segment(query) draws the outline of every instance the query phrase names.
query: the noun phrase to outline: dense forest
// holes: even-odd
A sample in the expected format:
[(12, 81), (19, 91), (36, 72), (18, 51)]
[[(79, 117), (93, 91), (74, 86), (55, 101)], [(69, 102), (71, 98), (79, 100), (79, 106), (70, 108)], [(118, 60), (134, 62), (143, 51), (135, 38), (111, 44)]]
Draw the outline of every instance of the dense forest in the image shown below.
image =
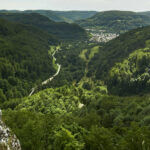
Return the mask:
[[(88, 40), (88, 33), (78, 25), (65, 23), (57, 23), (48, 19), (47, 17), (35, 13), (25, 14), (15, 11), (12, 13), (0, 13), (0, 104), (3, 114), (2, 120), (12, 131), (20, 141), (22, 150), (150, 150), (150, 100), (149, 96), (150, 84), (150, 26), (138, 28), (122, 34), (118, 37), (106, 43), (94, 43)], [(47, 83), (42, 86), (42, 82), (51, 77), (53, 78)], [(33, 94), (29, 95), (33, 87), (37, 87)], [(56, 77), (55, 75), (58, 70), (58, 63), (61, 67)]]
[(34, 13), (29, 14), (19, 13), (0, 13), (0, 18), (2, 18), (12, 22), (16, 22), (28, 25), (31, 25), (39, 28), (45, 31), (62, 40), (83, 40), (87, 39), (88, 35), (86, 34), (85, 30), (81, 28), (81, 27), (76, 24), (71, 24), (63, 22), (58, 23), (53, 21), (46, 17), (42, 15)]
[(18, 24), (14, 23), (11, 23), (2, 19), (0, 19), (0, 94), (1, 102), (5, 101), (5, 100), (16, 97), (21, 97), (27, 95), (29, 91), (33, 85), (48, 77), (55, 72), (55, 70), (52, 65), (52, 58), (48, 56), (48, 50), (50, 45), (57, 44), (59, 43), (57, 39), (56, 39), (50, 35), (40, 30), (33, 27)]
[(60, 11), (44, 10), (27, 10), (23, 11), (13, 10), (0, 10), (0, 13), (29, 13), (27, 14), (33, 13), (37, 13), (47, 17), (51, 20), (58, 22), (65, 22), (72, 23), (76, 21), (77, 20), (79, 20), (89, 18), (96, 14), (98, 12), (94, 11)]
[(106, 77), (109, 71), (117, 62), (121, 62), (126, 58), (130, 55), (129, 54), (141, 48), (144, 48), (149, 47), (150, 31), (150, 26), (146, 27), (144, 27), (133, 30), (121, 35), (117, 38), (105, 44), (99, 49), (99, 53), (89, 62), (89, 74), (95, 72), (96, 76), (96, 78), (101, 78)]
[[(15, 99), (7, 102), (0, 106), (5, 109), (4, 114), (4, 120), (7, 125), (15, 132), (17, 136), (20, 140), (22, 145), (22, 149), (29, 150), (34, 150), (32, 149), (41, 150), (52, 150), (50, 149), (58, 150), (63, 149), (84, 150), (101, 150), (105, 149), (108, 150), (112, 149), (117, 150), (124, 150), (128, 149), (135, 150), (142, 150), (150, 148), (149, 134), (149, 124), (150, 120), (149, 115), (150, 110), (149, 105), (150, 105), (149, 96), (137, 97), (122, 97), (103, 95), (103, 93), (99, 90), (98, 86), (91, 90), (90, 91), (82, 88), (77, 88), (73, 86), (62, 86), (64, 87), (47, 89), (36, 94), (31, 97), (26, 97), (22, 99)], [(80, 107), (80, 103), (84, 104), (82, 108)]]
[(83, 20), (76, 21), (78, 24), (85, 28), (95, 28), (101, 30), (106, 30), (107, 32), (122, 33), (127, 31), (133, 29), (144, 26), (150, 25), (150, 16), (138, 13), (125, 11), (107, 11), (103, 12), (100, 12), (96, 14), (90, 18)]

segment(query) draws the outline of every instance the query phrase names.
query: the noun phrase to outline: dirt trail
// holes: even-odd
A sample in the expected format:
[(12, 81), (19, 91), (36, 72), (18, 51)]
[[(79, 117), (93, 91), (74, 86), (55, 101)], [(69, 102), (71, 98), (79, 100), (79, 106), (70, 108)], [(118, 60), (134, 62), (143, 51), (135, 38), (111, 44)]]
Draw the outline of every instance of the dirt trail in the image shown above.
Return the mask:
[[(57, 63), (58, 64), (56, 64), (58, 68), (56, 73), (54, 75), (47, 79), (42, 82), (39, 86), (42, 86), (48, 84), (50, 82), (60, 73), (61, 65)], [(38, 90), (38, 86), (32, 88), (30, 93), (29, 96), (33, 95), (33, 94), (36, 90), (37, 88)], [(52, 56), (55, 61), (57, 60), (55, 57), (55, 53), (59, 50), (57, 49), (53, 52)]]

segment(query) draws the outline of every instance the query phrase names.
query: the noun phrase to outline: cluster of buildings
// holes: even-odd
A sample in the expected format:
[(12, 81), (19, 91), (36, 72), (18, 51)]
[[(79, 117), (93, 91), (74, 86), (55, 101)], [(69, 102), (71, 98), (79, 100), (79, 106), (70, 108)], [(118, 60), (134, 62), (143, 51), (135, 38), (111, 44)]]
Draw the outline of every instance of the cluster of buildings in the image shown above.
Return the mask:
[(92, 29), (87, 29), (88, 33), (89, 31), (92, 36), (90, 40), (92, 42), (107, 42), (119, 36), (118, 34), (114, 33), (109, 33), (104, 30), (98, 30), (94, 29), (96, 30)]

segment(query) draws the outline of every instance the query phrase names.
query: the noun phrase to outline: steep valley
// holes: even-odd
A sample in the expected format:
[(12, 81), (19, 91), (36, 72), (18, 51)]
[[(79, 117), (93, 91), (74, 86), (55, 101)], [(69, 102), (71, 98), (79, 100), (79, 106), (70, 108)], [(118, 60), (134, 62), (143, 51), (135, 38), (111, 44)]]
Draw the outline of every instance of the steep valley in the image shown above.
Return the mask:
[[(114, 11), (97, 13), (98, 12), (87, 12), (79, 17), (74, 14), (79, 14), (82, 12), (62, 13), (58, 16), (63, 16), (76, 22), (80, 25), (65, 23), (55, 22), (44, 16), (36, 13), (5, 12), (0, 13), (0, 107), (3, 113), (2, 120), (4, 122), (3, 126), (9, 127), (11, 132), (20, 140), (18, 149), (12, 148), (12, 150), (20, 150), (20, 144), (22, 150), (150, 150), (150, 96), (149, 92), (150, 88), (150, 29), (148, 17), (131, 12)], [(99, 34), (104, 37), (97, 42), (90, 40), (91, 34), (83, 28), (87, 28), (95, 34)], [(95, 27), (94, 23), (99, 23), (103, 20), (103, 29)], [(0, 150), (9, 150), (6, 146), (0, 143)], [(81, 18), (89, 16), (89, 19), (76, 21), (75, 18)], [(120, 22), (116, 25), (117, 18), (123, 19), (125, 23)], [(2, 137), (3, 132), (0, 132), (0, 137)], [(110, 29), (108, 32), (103, 31)]]

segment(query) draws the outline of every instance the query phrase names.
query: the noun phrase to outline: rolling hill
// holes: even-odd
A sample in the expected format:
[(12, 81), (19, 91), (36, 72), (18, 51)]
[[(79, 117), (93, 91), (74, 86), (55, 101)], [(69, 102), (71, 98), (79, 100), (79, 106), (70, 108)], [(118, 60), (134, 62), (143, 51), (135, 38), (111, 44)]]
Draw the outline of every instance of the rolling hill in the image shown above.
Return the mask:
[(143, 15), (150, 16), (150, 11), (147, 11), (143, 12), (138, 12), (138, 14)]
[(150, 25), (150, 17), (148, 16), (142, 15), (134, 12), (124, 11), (106, 11), (104, 12), (100, 12), (93, 16), (93, 17), (83, 20), (78, 21), (75, 23), (77, 23), (81, 26), (85, 28), (96, 28), (100, 30), (105, 30), (111, 32), (120, 33), (133, 29), (144, 26)]
[(99, 53), (96, 55), (94, 57), (89, 64), (89, 75), (96, 75), (97, 80), (98, 79), (104, 79), (106, 82), (108, 86), (108, 90), (114, 94), (123, 94), (121, 95), (136, 94), (142, 92), (148, 92), (149, 90), (149, 78), (150, 80), (149, 72), (150, 64), (149, 60), (150, 36), (150, 26), (139, 28), (138, 28), (121, 35), (117, 38), (107, 43), (102, 47), (99, 49)]
[[(116, 150), (150, 150), (150, 97), (149, 93), (150, 89), (150, 26), (137, 28), (122, 34), (119, 37), (104, 44), (90, 43), (86, 41), (82, 41), (82, 36), (78, 33), (82, 33), (86, 32), (80, 28), (76, 32), (74, 27), (70, 28), (70, 24), (62, 23), (57, 23), (48, 19), (48, 18), (38, 14), (2, 13), (0, 21), (0, 108), (3, 112), (2, 120), (6, 125), (10, 127), (20, 141), (22, 150)], [(28, 97), (30, 89), (36, 85), (41, 85), (42, 80), (52, 75), (54, 76), (56, 63), (61, 64), (61, 71), (57, 77), (43, 88), (39, 88), (40, 91)], [(58, 39), (53, 36), (54, 34), (62, 39), (66, 39), (70, 37), (67, 34), (73, 33), (74, 37), (78, 31), (76, 39), (79, 38), (79, 41), (69, 41), (61, 42), (61, 50), (55, 55), (56, 50), (60, 49), (60, 43)], [(8, 149), (1, 139), (0, 149)], [(6, 140), (7, 132), (4, 136)], [(59, 29), (63, 29), (62, 33)], [(130, 24), (132, 22), (126, 21)], [(75, 39), (75, 37), (70, 38)]]
[(73, 23), (74, 21), (84, 19), (89, 18), (96, 14), (98, 12), (94, 11), (60, 11), (44, 10), (28, 10), (24, 11), (12, 10), (0, 10), (1, 13), (37, 13), (47, 17), (51, 20), (58, 22), (64, 22)]
[(46, 33), (39, 29), (33, 27), (6, 21), (7, 20), (0, 19), (0, 95), (1, 103), (7, 99), (24, 96), (28, 94), (31, 88), (34, 84), (38, 83), (48, 77), (56, 71), (53, 67), (52, 62), (52, 58), (48, 56), (49, 45), (53, 45), (58, 44), (58, 40), (49, 34)]
[[(95, 11), (54, 11), (54, 13), (58, 16), (60, 16), (63, 20), (61, 21), (70, 22), (71, 23), (77, 21), (78, 20), (85, 19), (89, 18), (93, 16), (98, 12)], [(48, 15), (47, 16), (48, 18)]]
[(58, 38), (60, 38), (62, 40), (79, 40), (86, 39), (87, 37), (87, 35), (84, 29), (83, 29), (79, 26), (76, 24), (71, 24), (63, 22), (58, 23), (51, 20), (46, 17), (39, 14), (33, 13), (29, 14), (17, 13), (0, 13), (0, 18), (7, 19), (5, 20), (11, 21), (28, 25), (31, 25), (39, 28), (51, 34), (52, 34)]

